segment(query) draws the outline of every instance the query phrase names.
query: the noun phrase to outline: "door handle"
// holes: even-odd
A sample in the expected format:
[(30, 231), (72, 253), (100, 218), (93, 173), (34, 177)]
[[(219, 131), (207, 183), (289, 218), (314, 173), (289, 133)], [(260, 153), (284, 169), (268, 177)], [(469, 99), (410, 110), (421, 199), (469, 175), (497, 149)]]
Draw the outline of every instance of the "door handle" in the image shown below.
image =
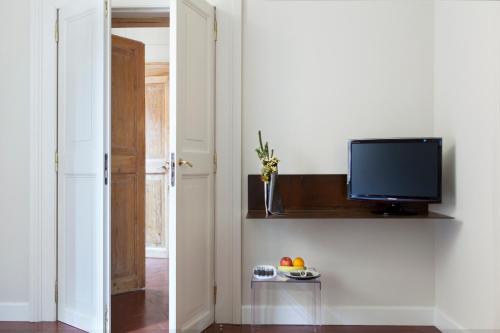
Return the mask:
[(180, 167), (181, 166), (187, 165), (192, 168), (193, 166), (193, 164), (189, 161), (183, 159), (179, 159), (178, 163)]
[(166, 171), (168, 171), (169, 167), (169, 162), (167, 162), (160, 167), (162, 168)]

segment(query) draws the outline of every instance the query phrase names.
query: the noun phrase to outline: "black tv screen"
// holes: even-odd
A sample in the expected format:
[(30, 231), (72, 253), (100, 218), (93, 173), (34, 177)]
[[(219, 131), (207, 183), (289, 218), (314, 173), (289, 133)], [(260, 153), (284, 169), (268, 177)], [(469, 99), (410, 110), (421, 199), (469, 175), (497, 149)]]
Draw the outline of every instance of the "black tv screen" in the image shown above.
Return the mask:
[(419, 139), (384, 139), (350, 140), (349, 148), (348, 198), (355, 199), (385, 201), (412, 201), (441, 202), (441, 176), (442, 154), (442, 138), (421, 138)]

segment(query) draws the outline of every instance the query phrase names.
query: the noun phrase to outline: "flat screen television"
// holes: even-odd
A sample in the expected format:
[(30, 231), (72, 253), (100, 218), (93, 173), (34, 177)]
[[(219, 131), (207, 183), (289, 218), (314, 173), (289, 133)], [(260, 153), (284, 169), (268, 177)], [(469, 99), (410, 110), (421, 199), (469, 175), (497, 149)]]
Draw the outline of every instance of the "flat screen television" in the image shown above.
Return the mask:
[(441, 203), (442, 151), (442, 138), (406, 138), (404, 139), (375, 139), (349, 140), (349, 147), (348, 198), (354, 200), (370, 200), (380, 202), (401, 203), (416, 202)]

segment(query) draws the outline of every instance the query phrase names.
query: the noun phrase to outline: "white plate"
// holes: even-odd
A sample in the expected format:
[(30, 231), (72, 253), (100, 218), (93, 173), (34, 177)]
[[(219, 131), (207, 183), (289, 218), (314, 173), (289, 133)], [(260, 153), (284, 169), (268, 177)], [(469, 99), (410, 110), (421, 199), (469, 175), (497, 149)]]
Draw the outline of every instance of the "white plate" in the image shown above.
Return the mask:
[[(270, 265), (258, 265), (253, 268), (253, 275), (255, 279), (262, 280), (267, 280), (275, 278), (277, 275), (277, 271), (275, 267)], [(272, 275), (257, 275), (256, 272), (255, 274), (256, 270), (262, 270), (267, 270), (272, 272)]]
[(303, 271), (298, 271), (288, 272), (284, 273), (286, 277), (299, 280), (309, 280), (314, 279), (320, 277), (320, 273), (314, 270), (301, 270)]

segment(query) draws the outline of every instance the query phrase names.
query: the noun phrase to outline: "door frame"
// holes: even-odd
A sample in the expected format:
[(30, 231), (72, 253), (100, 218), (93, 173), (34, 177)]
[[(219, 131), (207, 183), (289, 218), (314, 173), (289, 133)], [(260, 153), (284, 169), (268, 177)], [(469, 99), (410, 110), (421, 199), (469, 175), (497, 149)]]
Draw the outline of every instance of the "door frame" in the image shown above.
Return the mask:
[(112, 17), (111, 24), (111, 28), (122, 28), (145, 27), (170, 27), (170, 16), (168, 7), (164, 8), (147, 8), (143, 7), (137, 8), (127, 8), (119, 7), (112, 10), (120, 16)]
[(215, 109), (216, 117), (215, 147), (218, 161), (215, 182), (216, 193), (215, 220), (215, 281), (217, 285), (217, 301), (215, 307), (215, 319), (216, 323), (241, 324), (242, 312), (242, 289), (241, 285), (242, 263), (242, 224), (245, 220), (245, 214), (242, 210), (242, 177), (242, 42), (242, 34), (243, 0), (207, 0), (216, 6), (217, 31), (216, 54), (216, 105)]
[(35, 0), (30, 0), (30, 37), (31, 41), (30, 76), (30, 208), (30, 318), (26, 320), (37, 321), (52, 321), (56, 319), (55, 288), (55, 282), (57, 277), (56, 222), (57, 218), (56, 201), (56, 188), (57, 176), (55, 172), (55, 152), (57, 148), (56, 138), (57, 134), (57, 48), (54, 38), (54, 23), (56, 19), (56, 5), (54, 0), (44, 2)]
[[(169, 62), (145, 62), (146, 70), (145, 68), (146, 87), (148, 83), (148, 78), (166, 78), (167, 90), (169, 90), (170, 76), (170, 69)], [(162, 258), (167, 259), (169, 258), (168, 243), (168, 239), (165, 238), (165, 247), (155, 247), (146, 245), (146, 258)], [(168, 181), (169, 172), (165, 169), (165, 182), (164, 195), (166, 200), (165, 203), (165, 208), (168, 208), (169, 192)], [(167, 213), (164, 217), (163, 222), (163, 237), (167, 236), (168, 237), (168, 209), (164, 209)], [(167, 109), (166, 116), (169, 117), (169, 103), (167, 103)], [(146, 175), (148, 174), (147, 159), (148, 159), (146, 155)], [(168, 96), (167, 100), (170, 101), (170, 96)], [(170, 158), (167, 156), (167, 162)], [(170, 154), (167, 150), (167, 155)]]
[[(29, 312), (22, 320), (33, 321), (56, 321), (57, 311), (54, 297), (57, 272), (56, 225), (57, 216), (56, 205), (56, 178), (55, 167), (57, 103), (57, 51), (54, 35), (57, 0), (30, 0), (30, 194), (29, 201), (30, 223), (29, 265), (30, 269)], [(242, 0), (208, 0), (218, 7), (218, 33), (216, 67), (216, 150), (218, 157), (218, 167), (216, 179), (215, 260), (215, 276), (218, 294), (215, 310), (216, 322), (241, 324), (241, 223), (243, 219), (241, 200), (241, 138), (242, 18)], [(106, 302), (110, 305), (109, 292), (109, 248), (110, 224), (104, 226), (105, 246), (108, 258), (105, 262), (103, 281)], [(105, 127), (110, 128), (110, 79), (105, 82), (106, 91), (105, 98), (106, 112)], [(108, 16), (107, 56), (103, 61), (110, 78), (110, 43), (111, 21)], [(109, 130), (105, 140), (105, 151), (109, 152), (110, 135)], [(105, 191), (105, 200), (109, 204), (110, 192), (109, 185)], [(108, 7), (108, 13), (111, 13), (109, 0), (102, 0)], [(109, 221), (109, 211), (105, 211), (105, 220)]]
[[(34, 322), (43, 321), (53, 321), (57, 320), (56, 291), (57, 269), (57, 176), (56, 171), (57, 127), (57, 46), (54, 33), (57, 15), (58, 0), (30, 0), (30, 161), (30, 196), (29, 200), (30, 228), (29, 260), (30, 264), (29, 315), (25, 320)], [(110, 119), (110, 88), (109, 84), (110, 70), (110, 35), (105, 35), (104, 40), (107, 57), (103, 59), (104, 70), (108, 78), (104, 84), (104, 126), (109, 129)], [(109, 307), (109, 258), (104, 258), (103, 277), (98, 288), (102, 288), (104, 295), (104, 308)], [(109, 255), (109, 212), (105, 210), (103, 230), (104, 236), (104, 251)], [(104, 139), (104, 152), (109, 154), (110, 131), (106, 131)], [(109, 205), (109, 186), (104, 188), (104, 206)], [(105, 24), (110, 28), (110, 20), (106, 18)], [(103, 5), (108, 1), (103, 0)]]

